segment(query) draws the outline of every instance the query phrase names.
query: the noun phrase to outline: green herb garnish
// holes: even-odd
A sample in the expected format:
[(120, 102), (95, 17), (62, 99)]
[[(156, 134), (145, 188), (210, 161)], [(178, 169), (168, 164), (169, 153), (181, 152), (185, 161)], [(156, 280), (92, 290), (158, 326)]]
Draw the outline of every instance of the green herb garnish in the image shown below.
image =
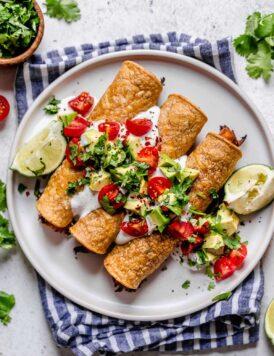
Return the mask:
[(111, 215), (113, 215), (117, 212), (116, 211), (112, 206), (110, 202), (108, 197), (106, 195), (100, 200), (100, 204), (106, 212), (107, 212)]
[(10, 295), (3, 291), (0, 291), (0, 322), (1, 320), (2, 324), (7, 325), (11, 320), (11, 318), (9, 314), (15, 304), (15, 299), (14, 295)]
[(7, 219), (0, 214), (0, 247), (4, 249), (9, 249), (16, 246), (16, 241), (14, 233), (12, 230), (9, 230), (9, 223)]
[(9, 58), (17, 56), (26, 50), (31, 44), (35, 38), (37, 33), (40, 21), (39, 17), (34, 8), (32, 0), (0, 0), (0, 58)]
[(23, 183), (19, 183), (18, 186), (18, 188), (17, 189), (20, 194), (22, 194), (27, 188)]
[(219, 198), (219, 195), (216, 189), (210, 189), (209, 192), (210, 196), (215, 200)]
[[(64, 127), (65, 127), (69, 126), (72, 121), (76, 118), (77, 114), (76, 112), (71, 112), (73, 113), (62, 115), (63, 116), (59, 116), (59, 118), (62, 122)], [(57, 101), (59, 100), (54, 100)]]
[(53, 18), (62, 19), (69, 23), (75, 21), (79, 20), (81, 17), (80, 10), (78, 6), (77, 1), (73, 0), (46, 0), (45, 4), (47, 9), (46, 15)]
[(0, 211), (4, 211), (3, 212), (7, 209), (6, 196), (6, 187), (5, 183), (0, 180)]
[(79, 178), (77, 181), (73, 182), (69, 182), (67, 188), (67, 194), (71, 196), (72, 195), (76, 193), (77, 189), (83, 186), (91, 184), (90, 183), (90, 179), (89, 177), (85, 177), (83, 178)]
[(52, 115), (57, 114), (60, 109), (59, 105), (61, 102), (62, 101), (58, 100), (53, 96), (52, 98), (45, 107), (44, 110), (47, 114)]
[(232, 292), (230, 291), (228, 292), (227, 292), (220, 294), (216, 296), (211, 300), (214, 302), (216, 302), (224, 300), (228, 300), (232, 294)]
[(246, 71), (250, 77), (256, 79), (262, 76), (266, 80), (270, 79), (273, 68), (273, 64), (272, 60), (274, 57), (274, 13), (262, 15), (261, 13), (256, 12), (247, 17), (245, 31), (243, 34), (234, 39), (234, 46), (238, 54), (245, 57), (247, 62)]
[(192, 283), (188, 280), (186, 280), (182, 285), (181, 287), (184, 289), (188, 289), (190, 287), (190, 283)]
[(208, 285), (208, 289), (207, 287), (208, 291), (209, 291), (215, 288), (215, 284), (212, 280)]

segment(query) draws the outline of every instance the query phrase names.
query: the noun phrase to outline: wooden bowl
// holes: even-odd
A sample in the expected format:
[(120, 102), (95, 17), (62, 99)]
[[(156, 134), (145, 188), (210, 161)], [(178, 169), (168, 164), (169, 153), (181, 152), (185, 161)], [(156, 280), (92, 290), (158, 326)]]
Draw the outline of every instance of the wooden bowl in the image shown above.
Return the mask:
[(34, 40), (30, 46), (24, 52), (17, 56), (12, 58), (0, 58), (0, 66), (9, 66), (16, 65), (26, 60), (32, 55), (39, 45), (42, 39), (44, 32), (44, 17), (40, 7), (39, 6), (35, 0), (34, 2), (34, 7), (39, 17), (40, 21), (40, 22), (36, 36)]

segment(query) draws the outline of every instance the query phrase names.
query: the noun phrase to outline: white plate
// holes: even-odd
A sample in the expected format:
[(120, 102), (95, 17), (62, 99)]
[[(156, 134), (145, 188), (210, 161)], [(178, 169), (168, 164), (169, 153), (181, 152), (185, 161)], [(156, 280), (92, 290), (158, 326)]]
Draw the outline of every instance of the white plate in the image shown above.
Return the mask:
[[(135, 293), (121, 292), (115, 294), (112, 280), (103, 268), (103, 258), (92, 254), (79, 254), (76, 260), (72, 249), (77, 245), (73, 239), (55, 232), (39, 223), (33, 193), (34, 182), (10, 171), (8, 172), (7, 197), (12, 224), (19, 242), (24, 252), (36, 270), (57, 290), (75, 302), (92, 310), (111, 316), (132, 320), (161, 320), (185, 315), (199, 310), (211, 304), (213, 297), (225, 291), (232, 290), (249, 274), (259, 261), (270, 242), (274, 221), (271, 217), (273, 210), (272, 206), (246, 219), (247, 223), (240, 228), (243, 239), (249, 241), (248, 248), (249, 252), (243, 268), (235, 273), (232, 277), (220, 283), (211, 291), (207, 290), (209, 279), (200, 272), (192, 272), (170, 259), (166, 262), (167, 270), (155, 272)], [(59, 98), (77, 94), (82, 90), (88, 90), (97, 97), (101, 96), (114, 77), (123, 60), (130, 59), (136, 61), (160, 77), (166, 77), (164, 90), (160, 98), (160, 104), (171, 93), (180, 93), (189, 98), (203, 109), (209, 118), (208, 122), (200, 135), (199, 140), (210, 130), (218, 131), (219, 125), (226, 124), (235, 130), (239, 137), (247, 133), (248, 137), (243, 147), (243, 157), (238, 166), (250, 163), (272, 164), (273, 148), (269, 130), (259, 112), (236, 85), (216, 70), (196, 60), (180, 55), (155, 51), (128, 51), (104, 56), (86, 62), (69, 71), (54, 82), (38, 97), (25, 116), (18, 130), (11, 154), (11, 162), (18, 147), (29, 138), (42, 113), (42, 109), (50, 95), (54, 94)], [(31, 196), (20, 195), (17, 191), (19, 181), (30, 187)], [(186, 290), (181, 288), (182, 283), (187, 279), (191, 280), (191, 287)], [(252, 219), (252, 223), (247, 222)]]

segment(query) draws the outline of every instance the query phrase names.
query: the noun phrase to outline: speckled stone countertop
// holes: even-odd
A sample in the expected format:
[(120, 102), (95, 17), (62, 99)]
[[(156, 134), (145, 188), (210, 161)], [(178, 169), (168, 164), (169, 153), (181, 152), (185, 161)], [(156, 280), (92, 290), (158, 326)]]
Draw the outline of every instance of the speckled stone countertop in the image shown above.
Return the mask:
[[(269, 0), (247, 0), (243, 1), (227, 0), (112, 0), (77, 0), (82, 11), (82, 17), (80, 21), (70, 25), (45, 16), (45, 34), (39, 49), (39, 53), (52, 49), (84, 42), (96, 42), (124, 37), (139, 33), (148, 34), (158, 32), (165, 33), (169, 31), (185, 32), (197, 36), (211, 40), (218, 39), (229, 35), (236, 36), (244, 30), (245, 17), (254, 11), (269, 12), (274, 12), (274, 2)], [(13, 319), (8, 327), (0, 326), (0, 355), (7, 356), (60, 356), (71, 355), (70, 351), (58, 349), (55, 345), (42, 311), (34, 270), (19, 248), (11, 254), (0, 252), (0, 289), (12, 292), (16, 297), (16, 306), (11, 314)], [(267, 84), (260, 80), (252, 80), (244, 73), (244, 60), (235, 54), (237, 78), (239, 85), (253, 101), (264, 116), (273, 132), (274, 128), (274, 76)], [(13, 87), (15, 74), (15, 68), (0, 69), (0, 94), (5, 95), (11, 104), (12, 109), (8, 120), (0, 126), (0, 140), (2, 149), (0, 151), (0, 179), (6, 180), (9, 149), (13, 141), (16, 129), (16, 113), (14, 109)], [(262, 321), (267, 306), (274, 296), (274, 281), (273, 277), (274, 265), (274, 244), (273, 241), (264, 257), (265, 285), (265, 292), (262, 305), (261, 315)], [(218, 355), (222, 354), (247, 356), (251, 355), (264, 356), (272, 355), (273, 351), (266, 338), (261, 323), (260, 334), (260, 340), (256, 346), (216, 351), (209, 355)], [(157, 352), (142, 354), (157, 356)], [(37, 2), (42, 5), (43, 0)]]

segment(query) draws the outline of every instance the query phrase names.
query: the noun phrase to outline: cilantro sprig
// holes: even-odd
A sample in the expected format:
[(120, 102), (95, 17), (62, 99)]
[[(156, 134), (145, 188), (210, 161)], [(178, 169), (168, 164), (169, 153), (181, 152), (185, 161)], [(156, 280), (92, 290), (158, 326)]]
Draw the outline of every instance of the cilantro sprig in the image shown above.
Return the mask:
[(253, 14), (247, 17), (245, 31), (243, 34), (234, 39), (233, 43), (236, 51), (238, 54), (245, 57), (247, 62), (246, 69), (247, 72), (250, 77), (255, 79), (262, 77), (266, 80), (270, 79), (273, 70), (274, 48), (274, 13), (262, 15), (260, 12), (254, 12)]
[(45, 106), (44, 111), (47, 113), (45, 114), (52, 115), (57, 114), (60, 108), (59, 105), (61, 102), (61, 101), (57, 99), (53, 96), (49, 101), (47, 105)]
[(45, 5), (47, 9), (46, 15), (50, 17), (59, 19), (63, 19), (67, 22), (70, 23), (74, 21), (78, 21), (81, 17), (81, 15), (80, 10), (78, 6), (77, 1), (73, 0), (46, 0)]
[[(1, 214), (0, 215), (0, 248), (7, 249), (9, 249), (15, 246), (16, 244), (15, 236), (13, 231), (9, 229), (9, 223), (7, 219)], [(4, 183), (0, 180), (0, 210), (1, 212), (5, 212), (7, 208), (6, 199), (6, 187)]]
[(6, 325), (11, 321), (10, 312), (14, 306), (15, 304), (15, 299), (14, 295), (10, 294), (5, 293), (7, 292), (1, 291), (0, 292), (0, 320), (2, 323), (2, 324)]

